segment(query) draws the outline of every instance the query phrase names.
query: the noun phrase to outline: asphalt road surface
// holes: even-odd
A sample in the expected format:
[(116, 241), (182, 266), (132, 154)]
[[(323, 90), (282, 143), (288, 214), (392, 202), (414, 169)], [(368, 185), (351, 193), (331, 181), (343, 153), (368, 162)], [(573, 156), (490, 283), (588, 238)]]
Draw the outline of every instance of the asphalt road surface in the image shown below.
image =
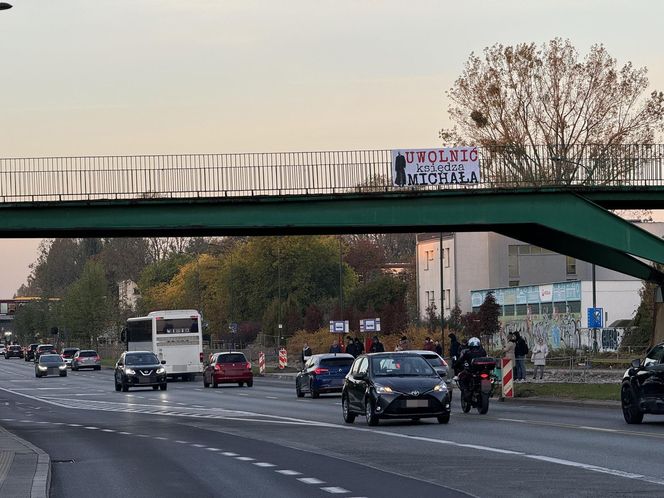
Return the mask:
[(451, 422), (445, 426), (434, 421), (382, 421), (378, 427), (368, 427), (361, 416), (351, 425), (342, 423), (339, 395), (324, 395), (319, 399), (296, 399), (293, 381), (257, 377), (252, 388), (231, 385), (204, 389), (201, 382), (171, 382), (166, 392), (138, 388), (127, 393), (115, 392), (111, 370), (70, 372), (67, 377), (34, 378), (33, 364), (16, 359), (0, 360), (0, 424), (50, 454), (52, 461), (52, 496), (145, 496), (312, 497), (316, 496), (369, 497), (479, 496), (484, 497), (547, 496), (664, 496), (664, 464), (659, 456), (664, 438), (664, 417), (647, 416), (642, 426), (627, 426), (619, 409), (492, 402), (488, 415), (480, 416), (475, 410), (463, 415), (455, 399)]

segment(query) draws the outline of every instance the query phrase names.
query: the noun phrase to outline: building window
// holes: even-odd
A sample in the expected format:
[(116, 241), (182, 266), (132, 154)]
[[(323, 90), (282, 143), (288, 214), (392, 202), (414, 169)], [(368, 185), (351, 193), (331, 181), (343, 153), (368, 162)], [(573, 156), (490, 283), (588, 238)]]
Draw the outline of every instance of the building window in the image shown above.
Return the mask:
[(435, 305), (435, 291), (426, 291), (426, 296), (427, 308), (429, 308), (433, 305)]
[(509, 283), (509, 287), (518, 287), (519, 285), (519, 280), (510, 280)]
[(429, 251), (425, 251), (425, 266), (424, 271), (429, 270), (430, 268), (429, 262), (434, 260), (434, 252), (435, 251), (431, 250)]
[(566, 258), (566, 271), (567, 275), (576, 275), (576, 259), (568, 256)]
[(450, 266), (450, 252), (449, 248), (445, 248), (444, 251), (444, 255), (445, 267), (449, 268)]
[(444, 299), (445, 303), (445, 307), (446, 309), (450, 309), (450, 305), (451, 299), (450, 293), (451, 293), (450, 289), (446, 289), (445, 292), (445, 297)]
[(508, 262), (509, 278), (518, 278), (519, 276), (518, 245), (509, 245), (508, 248)]

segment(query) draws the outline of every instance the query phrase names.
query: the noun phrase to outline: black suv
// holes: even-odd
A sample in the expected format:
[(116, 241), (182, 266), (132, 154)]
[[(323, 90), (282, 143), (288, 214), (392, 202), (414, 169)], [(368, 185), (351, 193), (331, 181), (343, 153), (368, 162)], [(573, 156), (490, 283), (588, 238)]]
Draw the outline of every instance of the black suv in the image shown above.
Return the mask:
[(624, 373), (621, 389), (621, 403), (624, 419), (629, 424), (638, 424), (642, 422), (645, 413), (658, 414), (664, 414), (664, 343), (660, 343), (649, 350), (642, 362), (638, 359), (633, 360), (630, 368)]
[(114, 378), (115, 376), (115, 390), (120, 391), (127, 392), (130, 387), (152, 387), (154, 390), (161, 389), (162, 391), (167, 389), (166, 371), (164, 367), (165, 361), (159, 361), (158, 357), (152, 352), (146, 351), (124, 352), (116, 364)]
[(34, 361), (35, 353), (36, 350), (39, 345), (39, 343), (32, 343), (34, 344), (30, 344), (26, 349), (24, 357), (25, 361)]
[(22, 358), (24, 357), (24, 353), (22, 347), (19, 345), (10, 345), (6, 347), (5, 352), (5, 356), (4, 354), (5, 359), (10, 359), (8, 358), (15, 357)]

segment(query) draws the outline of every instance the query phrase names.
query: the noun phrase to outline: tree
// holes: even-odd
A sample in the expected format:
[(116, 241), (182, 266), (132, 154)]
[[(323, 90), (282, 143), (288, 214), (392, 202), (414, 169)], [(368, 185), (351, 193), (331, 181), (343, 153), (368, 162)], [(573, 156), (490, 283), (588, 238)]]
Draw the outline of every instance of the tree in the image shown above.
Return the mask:
[(501, 313), (501, 307), (497, 303), (493, 292), (488, 292), (478, 311), (479, 326), (481, 333), (484, 337), (483, 342), (488, 343), (489, 338), (500, 331), (500, 324), (499, 317)]
[(447, 321), (448, 326), (451, 331), (456, 333), (462, 331), (462, 312), (457, 302), (451, 311)]
[(440, 132), (445, 142), (464, 143), (485, 147), (489, 153), (485, 159), (485, 178), (489, 181), (503, 182), (518, 181), (535, 185), (554, 183), (568, 184), (574, 181), (607, 182), (620, 178), (633, 169), (636, 163), (628, 147), (621, 149), (615, 146), (652, 143), (664, 120), (664, 93), (655, 91), (645, 96), (648, 83), (646, 68), (635, 68), (629, 62), (620, 68), (602, 45), (594, 45), (583, 59), (569, 41), (556, 38), (538, 48), (534, 43), (524, 43), (513, 46), (494, 45), (485, 49), (482, 56), (471, 54), (461, 75), (447, 93), (450, 101), (448, 112), (456, 127)]
[(348, 241), (348, 246), (346, 254), (344, 256), (344, 261), (357, 273), (359, 281), (366, 281), (370, 280), (380, 273), (385, 261), (385, 254), (383, 249), (374, 241), (363, 238), (356, 238)]

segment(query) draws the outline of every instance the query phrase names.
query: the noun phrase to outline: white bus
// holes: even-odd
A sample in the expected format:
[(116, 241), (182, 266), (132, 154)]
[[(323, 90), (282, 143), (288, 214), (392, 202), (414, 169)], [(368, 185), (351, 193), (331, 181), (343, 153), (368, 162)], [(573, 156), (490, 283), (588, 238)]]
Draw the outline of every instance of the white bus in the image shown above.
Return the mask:
[(165, 367), (168, 377), (173, 378), (180, 377), (184, 380), (194, 380), (196, 375), (203, 373), (202, 324), (202, 318), (197, 310), (164, 310), (150, 312), (147, 316), (128, 319), (122, 334), (122, 341), (126, 344), (126, 351), (152, 351), (162, 360), (166, 361)]

